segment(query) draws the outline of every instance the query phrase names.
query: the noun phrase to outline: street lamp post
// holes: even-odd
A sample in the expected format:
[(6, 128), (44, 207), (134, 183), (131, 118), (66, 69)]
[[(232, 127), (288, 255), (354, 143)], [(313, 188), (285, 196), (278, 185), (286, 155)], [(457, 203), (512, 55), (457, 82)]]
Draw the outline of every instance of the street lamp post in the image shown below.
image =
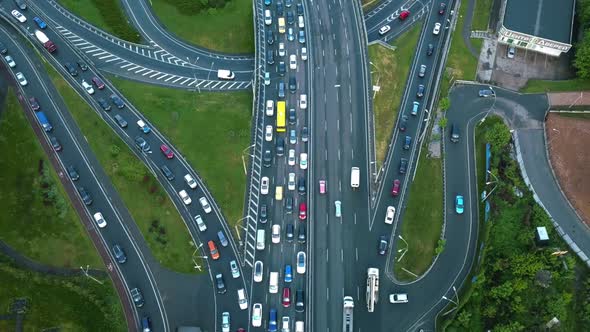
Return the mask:
[(409, 250), (409, 245), (407, 241), (400, 235), (398, 235), (398, 238), (402, 240), (405, 243), (406, 247), (401, 249), (398, 249), (398, 253), (403, 252), (399, 258), (398, 258), (397, 262), (400, 262), (401, 260)]
[[(246, 164), (244, 157), (244, 152), (249, 149), (255, 146), (255, 144), (253, 144), (247, 147), (242, 151), (241, 156), (243, 164), (244, 174), (247, 175)], [(250, 155), (250, 157), (253, 157), (253, 155)]]
[(493, 102), (491, 106), (486, 113), (482, 119), (480, 120), (480, 124), (484, 122), (491, 111), (494, 109), (497, 98), (496, 97), (496, 93), (491, 85), (487, 87), (493, 92)]
[(487, 169), (487, 173), (491, 175), (494, 179), (494, 181), (487, 182), (485, 183), (486, 185), (495, 184), (495, 185), (492, 189), (482, 200), (482, 202), (486, 202), (485, 201), (494, 191), (497, 188), (499, 180), (498, 179), (493, 173), (488, 170)]
[(459, 305), (459, 299), (457, 291), (455, 286), (452, 287), (455, 296), (455, 300), (449, 298), (445, 296), (442, 296), (442, 299), (447, 301), (455, 305), (452, 309), (444, 313), (442, 316), (444, 316), (458, 309)]

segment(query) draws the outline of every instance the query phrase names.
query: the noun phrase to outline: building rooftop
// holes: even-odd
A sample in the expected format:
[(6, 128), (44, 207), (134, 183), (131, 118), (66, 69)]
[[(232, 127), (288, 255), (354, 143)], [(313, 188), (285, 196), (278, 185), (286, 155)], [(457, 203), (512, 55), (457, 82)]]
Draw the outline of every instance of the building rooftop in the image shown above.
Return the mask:
[(564, 43), (571, 44), (572, 25), (574, 10), (575, 0), (507, 0), (503, 25), (510, 30), (527, 34)]

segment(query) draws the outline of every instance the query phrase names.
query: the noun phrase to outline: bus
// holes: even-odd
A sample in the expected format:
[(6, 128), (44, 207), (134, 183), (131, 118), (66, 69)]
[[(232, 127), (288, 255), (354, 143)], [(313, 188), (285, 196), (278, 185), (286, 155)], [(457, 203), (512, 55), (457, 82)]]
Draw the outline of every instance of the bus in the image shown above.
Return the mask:
[(285, 132), (286, 130), (286, 105), (285, 101), (278, 101), (277, 104), (277, 118), (276, 131), (279, 132)]
[(366, 294), (367, 306), (368, 312), (373, 312), (375, 305), (378, 301), (379, 281), (379, 270), (376, 268), (368, 268), (367, 275), (367, 283)]

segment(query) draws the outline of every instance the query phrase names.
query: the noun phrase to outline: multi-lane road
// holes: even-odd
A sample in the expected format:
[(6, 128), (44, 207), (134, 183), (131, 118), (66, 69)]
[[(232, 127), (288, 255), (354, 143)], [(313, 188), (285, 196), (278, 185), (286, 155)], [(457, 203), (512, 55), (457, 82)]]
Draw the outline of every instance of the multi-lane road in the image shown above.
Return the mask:
[[(465, 133), (458, 143), (450, 143), (443, 134), (445, 185), (445, 249), (427, 273), (411, 284), (399, 283), (391, 274), (398, 232), (424, 131), (430, 120), (430, 114), (451, 27), (453, 2), (440, 13), (440, 2), (386, 0), (364, 16), (359, 2), (284, 1), (281, 15), (276, 1), (254, 1), (257, 57), (220, 54), (189, 45), (163, 29), (146, 0), (123, 0), (127, 14), (149, 45), (135, 45), (112, 37), (69, 13), (53, 0), (32, 3), (24, 15), (42, 17), (50, 24), (45, 33), (58, 45), (59, 51), (49, 55), (31, 35), (36, 28), (32, 22), (18, 23), (8, 15), (13, 6), (3, 2), (0, 6), (4, 21), (0, 33), (29, 83), (22, 92), (25, 99), (36, 95), (54, 128), (42, 138), (57, 137), (65, 149), (55, 153), (63, 168), (74, 164), (81, 178), (67, 182), (69, 189), (84, 185), (95, 200), (83, 210), (85, 222), (107, 252), (116, 243), (125, 247), (128, 261), (118, 265), (112, 255), (104, 255), (126, 309), (130, 330), (138, 326), (142, 316), (151, 316), (154, 331), (170, 331), (179, 325), (198, 325), (208, 330), (221, 330), (221, 312), (231, 313), (231, 329), (272, 330), (270, 311), (276, 310), (276, 323), (280, 330), (282, 317), (288, 317), (290, 330), (295, 330), (295, 322), (303, 322), (306, 331), (339, 331), (342, 327), (342, 297), (351, 295), (355, 304), (355, 330), (401, 331), (432, 330), (437, 314), (448, 304), (443, 298), (453, 298), (467, 275), (474, 259), (478, 228), (478, 213), (473, 136), (474, 126), (492, 110), (505, 117), (516, 130), (540, 124), (547, 101), (541, 96), (522, 97), (498, 89), (494, 98), (477, 99), (478, 86), (456, 88), (452, 93), (452, 104), (466, 106), (471, 112), (449, 110), (448, 119)], [(255, 87), (253, 141), (243, 248), (239, 249), (217, 205), (201, 179), (169, 141), (102, 76), (98, 69), (141, 81), (180, 88), (215, 90), (237, 90)], [(15, 36), (14, 31), (29, 39), (79, 94), (157, 177), (179, 212), (206, 263), (208, 273), (198, 276), (179, 275), (163, 268), (153, 258), (133, 220), (80, 133), (37, 58), (30, 57), (22, 37)], [(366, 42), (391, 41), (417, 22), (423, 22), (423, 26), (381, 178), (375, 184), (373, 126), (369, 92), (370, 79)], [(366, 311), (365, 289), (368, 266), (381, 270), (381, 293), (374, 313)], [(584, 250), (589, 234), (575, 223), (564, 229)], [(98, 98), (108, 99), (113, 94), (123, 97), (124, 111), (114, 107), (108, 112), (99, 107)], [(62, 64), (80, 59), (87, 61), (91, 67), (72, 78)], [(88, 95), (81, 85), (82, 78), (89, 82), (93, 76), (103, 79), (106, 87)], [(387, 303), (388, 293), (408, 293), (410, 302), (401, 306)], [(465, 197), (466, 214), (456, 216), (452, 203), (457, 192)], [(134, 307), (129, 291), (138, 286), (146, 302), (142, 307)], [(261, 328), (252, 326), (253, 303), (262, 305)], [(219, 295), (215, 290), (215, 274), (223, 274), (227, 292)], [(233, 69), (235, 80), (217, 80), (217, 69)], [(351, 189), (351, 167), (360, 168), (360, 187)], [(249, 306), (244, 311), (238, 307), (237, 291), (244, 288)], [(388, 240), (388, 256), (377, 254), (377, 244), (382, 235)], [(396, 208), (393, 225), (383, 223), (388, 205)], [(99, 229), (91, 216), (100, 211), (109, 225)], [(206, 244), (214, 240), (222, 256), (215, 261)], [(142, 137), (151, 147), (151, 151), (137, 150), (136, 137)], [(548, 211), (559, 211), (567, 202), (563, 199), (548, 205)], [(299, 253), (306, 253), (305, 272), (297, 270)], [(158, 151), (162, 143), (168, 146), (175, 157), (168, 158)], [(142, 119), (152, 130), (141, 134), (135, 123)], [(239, 278), (231, 278), (231, 260), (238, 262)], [(400, 194), (391, 198), (393, 180), (400, 180)], [(194, 218), (200, 214), (208, 228), (200, 232)], [(227, 247), (221, 245), (216, 233), (223, 232), (229, 240)], [(161, 173), (164, 165), (176, 176), (170, 181)], [(183, 178), (189, 173), (198, 184), (193, 189)], [(114, 117), (118, 113), (129, 125), (123, 129)], [(261, 283), (252, 268), (262, 263)], [(193, 203), (187, 204), (178, 193), (185, 190)], [(293, 281), (286, 280), (285, 267), (291, 265)], [(211, 205), (210, 213), (199, 203), (202, 196)], [(284, 131), (278, 112), (284, 101)], [(400, 118), (407, 118), (405, 132), (399, 131)], [(293, 22), (285, 20), (283, 32), (278, 19), (293, 16)], [(527, 134), (523, 131), (523, 144), (534, 145)], [(531, 115), (513, 112), (519, 104)], [(387, 24), (391, 30), (383, 35), (378, 29)], [(398, 18), (403, 11), (411, 13), (404, 20)], [(271, 271), (279, 275), (271, 286)], [(287, 287), (291, 291), (287, 302), (283, 293)], [(402, 160), (407, 160), (405, 172), (400, 171)], [(279, 227), (279, 239), (270, 233)], [(319, 182), (325, 183), (325, 192), (320, 192)], [(538, 182), (538, 173), (532, 172), (532, 180)], [(307, 155), (309, 164), (300, 164)], [(303, 301), (295, 301), (299, 291)], [(306, 95), (306, 108), (300, 103)], [(272, 111), (266, 109), (269, 102), (273, 104)], [(405, 147), (406, 136), (412, 139)]]

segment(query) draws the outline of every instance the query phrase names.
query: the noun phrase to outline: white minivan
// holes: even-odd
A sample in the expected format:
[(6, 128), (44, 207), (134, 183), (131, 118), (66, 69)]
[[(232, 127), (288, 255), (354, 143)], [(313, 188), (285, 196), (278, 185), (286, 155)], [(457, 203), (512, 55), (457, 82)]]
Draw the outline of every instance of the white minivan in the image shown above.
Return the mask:
[(243, 288), (237, 290), (238, 296), (238, 303), (241, 310), (244, 310), (248, 308), (248, 302), (246, 296), (245, 291)]
[(278, 285), (279, 273), (277, 272), (270, 272), (269, 285), (269, 293), (278, 293)]
[(267, 100), (266, 103), (266, 116), (273, 116), (274, 114), (274, 101), (272, 100)]
[(351, 170), (351, 187), (354, 189), (358, 188), (360, 183), (360, 171), (359, 167), (352, 167)]
[(265, 248), (265, 230), (263, 229), (259, 229), (258, 231), (257, 229), (256, 245), (256, 249), (259, 250), (264, 250)]

